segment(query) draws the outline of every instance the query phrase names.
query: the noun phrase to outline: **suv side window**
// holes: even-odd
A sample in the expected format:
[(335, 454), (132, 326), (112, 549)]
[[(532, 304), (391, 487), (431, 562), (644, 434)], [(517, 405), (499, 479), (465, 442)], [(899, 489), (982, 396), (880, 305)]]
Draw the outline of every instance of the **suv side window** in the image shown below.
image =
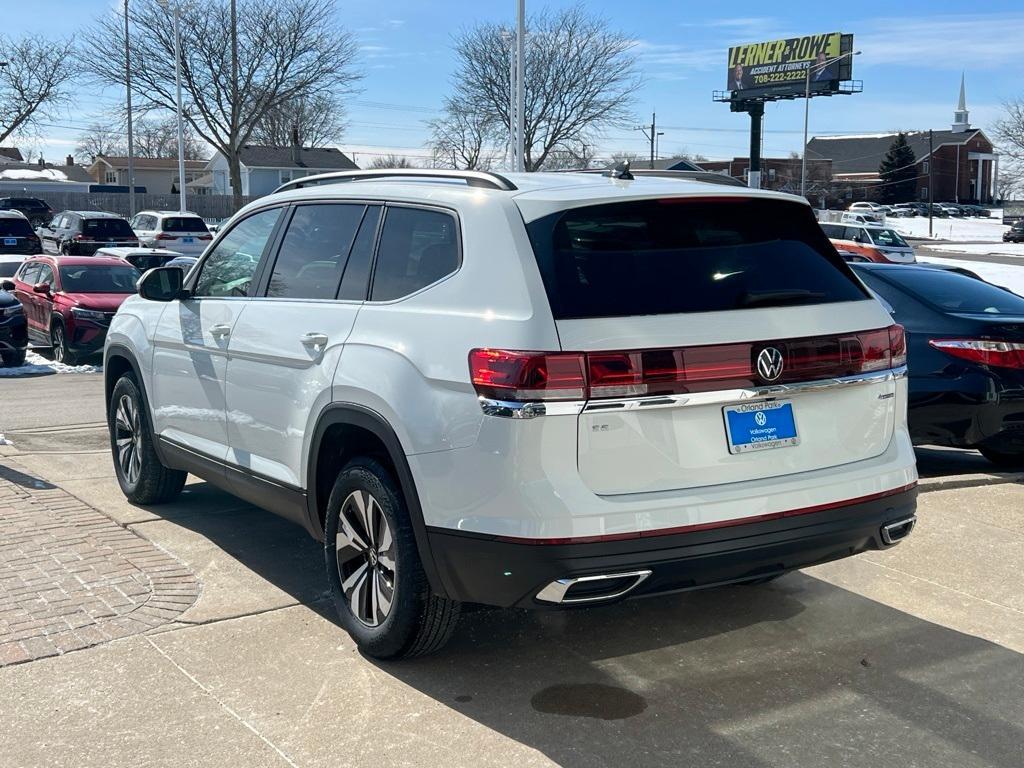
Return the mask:
[(844, 239), (854, 241), (864, 241), (863, 230), (859, 227), (846, 227), (845, 235)]
[(254, 276), (263, 253), (281, 215), (281, 207), (261, 211), (246, 218), (234, 226), (203, 261), (192, 295), (199, 297), (242, 297), (250, 295)]
[(35, 276), (33, 284), (37, 284), (44, 283), (53, 286), (54, 282), (54, 274), (52, 268), (46, 264), (42, 264), (38, 274)]
[(842, 239), (843, 233), (843, 227), (834, 225), (835, 224), (824, 223), (821, 226), (826, 236), (830, 238)]
[(41, 265), (37, 262), (26, 263), (20, 271), (20, 275), (16, 275), (17, 279), (29, 285), (35, 285), (36, 283), (35, 277), (38, 275)]
[(355, 204), (316, 204), (298, 206), (289, 223), (278, 254), (266, 293), (269, 298), (334, 299), (358, 228), (366, 206)]
[(459, 248), (456, 218), (452, 215), (441, 211), (415, 208), (389, 207), (386, 212), (375, 265), (371, 295), (371, 301), (387, 301), (409, 295), (454, 272), (459, 267)]

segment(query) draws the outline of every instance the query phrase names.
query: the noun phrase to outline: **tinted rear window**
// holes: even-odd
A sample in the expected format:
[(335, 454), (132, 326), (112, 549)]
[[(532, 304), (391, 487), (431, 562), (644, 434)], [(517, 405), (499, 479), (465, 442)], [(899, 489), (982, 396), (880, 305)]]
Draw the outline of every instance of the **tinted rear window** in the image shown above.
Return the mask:
[(173, 217), (163, 219), (163, 232), (187, 232), (191, 233), (196, 232), (203, 233), (208, 232), (205, 222), (201, 219), (197, 217)]
[(868, 297), (829, 242), (807, 206), (777, 200), (722, 199), (714, 201), (670, 198), (576, 208), (537, 220), (527, 225), (555, 319), (703, 312), (861, 300)]
[(927, 269), (908, 269), (905, 273), (901, 270), (886, 270), (885, 278), (911, 294), (931, 305), (947, 312), (1024, 316), (1024, 298), (1007, 290), (980, 280), (950, 271)]
[(30, 224), (27, 220), (20, 218), (5, 218), (0, 218), (0, 236), (11, 237), (23, 237), (33, 235), (34, 233)]
[(83, 221), (83, 233), (87, 235), (109, 237), (123, 237), (134, 238), (134, 234), (128, 222), (123, 219), (111, 218), (109, 219), (87, 219)]

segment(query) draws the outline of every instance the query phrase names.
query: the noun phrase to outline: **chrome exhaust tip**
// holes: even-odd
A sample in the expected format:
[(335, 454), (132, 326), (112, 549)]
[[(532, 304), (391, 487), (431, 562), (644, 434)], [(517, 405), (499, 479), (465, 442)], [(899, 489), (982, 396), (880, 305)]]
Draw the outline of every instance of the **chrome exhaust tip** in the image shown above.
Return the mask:
[(891, 523), (885, 525), (881, 527), (881, 538), (885, 544), (890, 545), (897, 543), (908, 536), (916, 525), (916, 514), (907, 518)]
[[(609, 600), (621, 597), (631, 592), (650, 576), (653, 571), (646, 569), (626, 572), (559, 579), (550, 583), (538, 592), (535, 599), (542, 602), (567, 605), (591, 603)], [(575, 589), (576, 595), (570, 593)]]

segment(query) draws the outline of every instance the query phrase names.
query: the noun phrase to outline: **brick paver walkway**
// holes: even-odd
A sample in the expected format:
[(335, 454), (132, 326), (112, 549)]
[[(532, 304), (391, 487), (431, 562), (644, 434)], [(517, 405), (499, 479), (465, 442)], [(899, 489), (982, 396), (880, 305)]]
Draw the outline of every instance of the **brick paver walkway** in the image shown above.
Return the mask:
[(9, 457), (0, 457), (0, 666), (63, 653), (149, 630), (174, 619), (197, 599), (199, 586), (191, 572), (174, 558), (61, 489), (31, 475)]

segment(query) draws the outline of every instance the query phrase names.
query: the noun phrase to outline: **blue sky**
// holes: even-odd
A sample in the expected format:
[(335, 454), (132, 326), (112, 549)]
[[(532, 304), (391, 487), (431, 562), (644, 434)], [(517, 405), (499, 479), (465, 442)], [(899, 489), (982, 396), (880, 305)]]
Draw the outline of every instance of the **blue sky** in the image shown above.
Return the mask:
[[(657, 110), (663, 156), (683, 149), (715, 158), (746, 154), (748, 118), (710, 100), (712, 91), (723, 87), (728, 45), (827, 31), (853, 32), (860, 54), (855, 61), (854, 77), (865, 82), (862, 95), (815, 99), (811, 106), (811, 134), (949, 127), (962, 71), (966, 72), (968, 101), (973, 125), (985, 128), (998, 116), (1000, 101), (1024, 92), (1024, 7), (1019, 0), (987, 0), (976, 5), (935, 0), (924, 2), (743, 2), (719, 3), (659, 0), (592, 0), (582, 3), (634, 40), (645, 84), (634, 102), (638, 122), (649, 122), (651, 110)], [(514, 0), (463, 2), (452, 0), (337, 0), (339, 22), (356, 34), (366, 78), (347, 115), (351, 125), (341, 146), (365, 162), (372, 154), (393, 151), (412, 156), (426, 156), (424, 125), (446, 94), (455, 63), (450, 48), (452, 34), (473, 22), (511, 20)], [(121, 4), (116, 0), (47, 0), (45, 16), (37, 3), (3, 0), (6, 33), (75, 34), (99, 14)], [(64, 155), (75, 143), (76, 131), (98, 117), (121, 94), (82, 93), (78, 104), (47, 133), (43, 148), (49, 160)], [(780, 155), (800, 148), (803, 114), (801, 101), (768, 104), (765, 120), (765, 155)], [(638, 131), (613, 131), (603, 138), (601, 151), (646, 151), (646, 141)], [(571, 5), (560, 0), (527, 0), (528, 10)]]

